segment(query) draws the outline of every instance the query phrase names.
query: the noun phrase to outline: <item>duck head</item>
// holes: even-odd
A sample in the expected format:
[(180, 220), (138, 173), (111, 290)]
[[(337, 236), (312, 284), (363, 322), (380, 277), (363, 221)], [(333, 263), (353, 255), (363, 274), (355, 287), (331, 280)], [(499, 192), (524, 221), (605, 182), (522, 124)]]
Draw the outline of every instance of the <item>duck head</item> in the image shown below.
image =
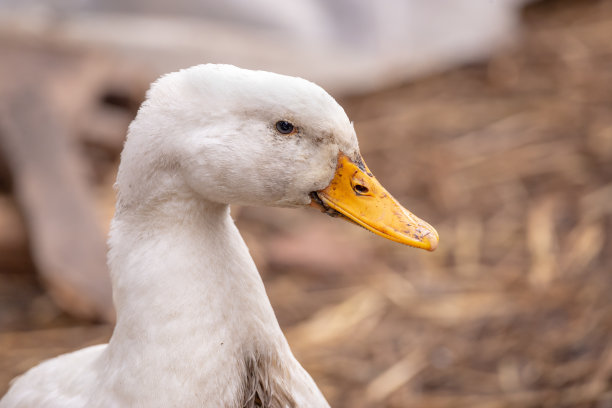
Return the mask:
[[(405, 209), (384, 189), (369, 170), (360, 154), (354, 128), (341, 106), (320, 87), (306, 80), (267, 72), (246, 70), (227, 65), (205, 64), (166, 75), (154, 83), (129, 131), (117, 182), (120, 200), (125, 201), (130, 189), (134, 193), (145, 190), (169, 194), (188, 191), (211, 202), (233, 204), (282, 206), (313, 206), (330, 215), (346, 219), (388, 239), (423, 249), (435, 250), (439, 237), (434, 228)], [(160, 172), (166, 176), (153, 180), (146, 175)], [(143, 200), (152, 199), (145, 194), (133, 194)]]

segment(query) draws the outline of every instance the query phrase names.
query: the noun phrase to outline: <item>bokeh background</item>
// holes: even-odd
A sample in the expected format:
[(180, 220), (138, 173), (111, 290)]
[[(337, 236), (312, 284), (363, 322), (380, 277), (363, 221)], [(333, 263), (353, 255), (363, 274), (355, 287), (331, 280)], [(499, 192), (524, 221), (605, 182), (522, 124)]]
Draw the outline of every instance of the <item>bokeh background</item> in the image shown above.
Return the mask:
[(112, 328), (105, 263), (105, 237), (114, 206), (113, 182), (125, 133), (151, 80), (163, 72), (202, 62), (225, 62), (308, 77), (332, 91), (355, 124), (364, 158), (379, 179), (405, 206), (437, 228), (442, 242), (435, 253), (409, 249), (313, 211), (242, 207), (231, 210), (263, 276), (273, 307), (297, 357), (316, 380), (333, 407), (522, 407), (612, 407), (612, 1), (552, 0), (534, 2), (487, 0), (460, 7), (459, 2), (337, 1), (256, 2), (251, 6), (232, 0), (223, 7), (211, 2), (146, 2), (6, 1), (0, 4), (0, 374), (0, 395), (6, 390), (10, 379), (45, 358), (109, 339)]

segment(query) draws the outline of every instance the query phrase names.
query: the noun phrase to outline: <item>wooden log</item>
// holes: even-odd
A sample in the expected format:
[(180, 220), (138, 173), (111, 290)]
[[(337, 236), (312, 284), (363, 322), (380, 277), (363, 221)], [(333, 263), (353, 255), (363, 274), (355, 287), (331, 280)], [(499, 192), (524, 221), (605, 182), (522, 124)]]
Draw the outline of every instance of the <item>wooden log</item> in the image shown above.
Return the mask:
[[(78, 58), (37, 51), (30, 54), (16, 55), (24, 61), (3, 66), (21, 70), (18, 75), (12, 71), (15, 80), (11, 86), (3, 86), (0, 95), (0, 145), (13, 178), (14, 193), (19, 204), (28, 230), (32, 255), (42, 280), (54, 301), (63, 309), (74, 315), (88, 319), (108, 321), (114, 320), (110, 281), (106, 263), (106, 249), (105, 236), (96, 219), (94, 200), (87, 184), (86, 173), (74, 143), (76, 139), (65, 122), (63, 113), (51, 96), (49, 85), (59, 72), (69, 72), (79, 66), (73, 62)], [(10, 73), (3, 72), (3, 76), (9, 77)]]
[(7, 194), (0, 194), (0, 263), (3, 267), (12, 271), (20, 271), (31, 270), (32, 266), (27, 247), (27, 235), (25, 227), (17, 206), (12, 197)]

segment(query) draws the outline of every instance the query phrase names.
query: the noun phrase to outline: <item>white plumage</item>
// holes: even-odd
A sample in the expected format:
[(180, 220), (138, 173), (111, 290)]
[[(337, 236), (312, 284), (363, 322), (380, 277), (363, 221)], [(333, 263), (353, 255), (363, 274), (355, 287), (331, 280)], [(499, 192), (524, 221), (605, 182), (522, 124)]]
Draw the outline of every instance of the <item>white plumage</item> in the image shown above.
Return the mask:
[[(338, 150), (356, 152), (357, 143), (353, 128), (341, 107), (321, 88), (305, 80), (270, 73), (244, 70), (225, 65), (201, 65), (162, 77), (152, 87), (129, 131), (117, 180), (118, 204), (111, 231), (109, 260), (118, 322), (109, 344), (90, 347), (43, 362), (16, 380), (0, 404), (1, 408), (24, 407), (241, 407), (246, 394), (245, 370), (266, 369), (265, 376), (277, 376), (272, 386), (281, 396), (288, 392), (297, 407), (328, 407), (313, 381), (293, 356), (280, 329), (255, 266), (229, 214), (228, 203), (259, 205), (302, 206), (310, 203), (309, 193), (327, 186), (333, 176)], [(299, 137), (285, 137), (273, 128), (280, 119), (301, 123)]]
[[(321, 87), (302, 79), (222, 65), (201, 65), (164, 76), (153, 85), (129, 130), (117, 178), (118, 201), (111, 229), (109, 259), (118, 321), (109, 344), (87, 348), (43, 362), (17, 379), (0, 403), (0, 408), (153, 407), (239, 408), (260, 406), (275, 408), (320, 408), (329, 406), (312, 379), (295, 359), (278, 324), (258, 272), (241, 237), (229, 215), (229, 204), (285, 206), (308, 206), (318, 196), (312, 194), (327, 187), (336, 174), (339, 157), (347, 156), (369, 174), (360, 158), (354, 129), (341, 107)], [(416, 221), (413, 243), (433, 250), (438, 237), (430, 226)], [(297, 132), (285, 135), (274, 126), (279, 120), (293, 123)], [(328, 212), (334, 212), (325, 204), (319, 204)], [(412, 216), (399, 210), (398, 216)]]

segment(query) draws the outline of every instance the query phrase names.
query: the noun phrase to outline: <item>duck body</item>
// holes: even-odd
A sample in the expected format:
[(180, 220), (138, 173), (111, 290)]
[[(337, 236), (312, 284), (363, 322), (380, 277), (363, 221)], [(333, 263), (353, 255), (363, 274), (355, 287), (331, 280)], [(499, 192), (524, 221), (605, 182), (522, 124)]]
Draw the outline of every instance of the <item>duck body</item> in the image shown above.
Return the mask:
[[(259, 273), (230, 215), (229, 204), (264, 205), (299, 207), (314, 204), (329, 213), (346, 212), (327, 189), (341, 172), (341, 158), (369, 173), (360, 158), (354, 129), (341, 107), (322, 89), (306, 80), (210, 63), (164, 76), (153, 85), (128, 133), (117, 178), (118, 199), (109, 241), (109, 260), (117, 318), (116, 327), (108, 344), (90, 347), (43, 362), (16, 379), (0, 403), (0, 408), (32, 407), (51, 408), (103, 407), (320, 408), (329, 406), (312, 379), (294, 357), (279, 326)], [(423, 234), (424, 223), (410, 234), (414, 242), (435, 247), (434, 231)]]

